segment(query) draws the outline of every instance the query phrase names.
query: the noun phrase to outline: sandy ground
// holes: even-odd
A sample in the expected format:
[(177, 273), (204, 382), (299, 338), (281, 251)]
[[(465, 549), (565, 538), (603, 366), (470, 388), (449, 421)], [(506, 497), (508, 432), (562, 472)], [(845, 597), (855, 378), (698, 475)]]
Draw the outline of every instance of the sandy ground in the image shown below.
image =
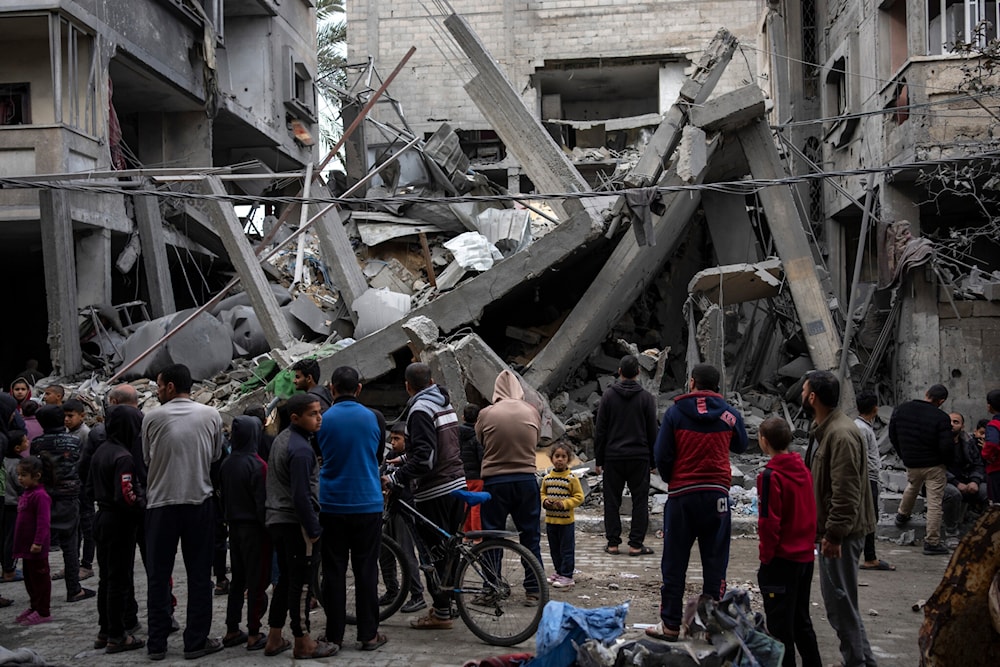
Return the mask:
[[(917, 600), (928, 598), (940, 580), (949, 558), (923, 556), (919, 547), (900, 547), (881, 541), (878, 555), (898, 566), (896, 572), (861, 572), (859, 598), (870, 642), (880, 665), (913, 667), (918, 664), (917, 635), (924, 614), (910, 609)], [(661, 541), (652, 537), (646, 541), (657, 553), (644, 557), (613, 556), (603, 553), (604, 535), (582, 531), (583, 521), (577, 536), (577, 583), (573, 589), (552, 590), (552, 598), (587, 608), (631, 602), (624, 639), (639, 638), (641, 631), (633, 626), (658, 621)], [(22, 584), (0, 584), (0, 594), (16, 600), (13, 606), (0, 610), (0, 645), (7, 648), (32, 647), (49, 662), (72, 665), (134, 664), (147, 662), (144, 650), (109, 656), (91, 647), (97, 632), (95, 600), (71, 604), (65, 602), (65, 584), (58, 580), (53, 583), (53, 623), (27, 629), (14, 624), (14, 618), (26, 605), (27, 597)], [(535, 652), (534, 639), (512, 650), (493, 647), (481, 643), (458, 620), (451, 631), (419, 631), (408, 628), (409, 617), (398, 614), (382, 624), (390, 643), (374, 653), (363, 653), (348, 645), (338, 656), (319, 662), (363, 665), (421, 667), (436, 665), (462, 665), (467, 661), (512, 652)], [(730, 585), (756, 590), (757, 540), (753, 537), (737, 537), (731, 543)], [(813, 618), (825, 663), (839, 662), (835, 636), (825, 617), (817, 579), (814, 575), (812, 598)], [(271, 658), (234, 647), (200, 660), (205, 664), (274, 665), (292, 661), (290, 652)], [(213, 598), (213, 635), (224, 635), (225, 597)], [(175, 578), (179, 606), (177, 616), (183, 626), (185, 593), (183, 566), (178, 562)], [(178, 633), (171, 636), (166, 663), (184, 663), (182, 643)], [(689, 590), (698, 591), (701, 571), (695, 550), (688, 573)], [(145, 580), (141, 575), (136, 578), (140, 608), (145, 609)], [(314, 634), (321, 632), (326, 623), (321, 611), (313, 613)], [(598, 519), (597, 509), (583, 509), (583, 518)], [(52, 569), (61, 568), (61, 556), (53, 553)], [(97, 577), (84, 583), (96, 588)], [(551, 570), (545, 553), (547, 571)], [(753, 597), (759, 606), (759, 594)]]

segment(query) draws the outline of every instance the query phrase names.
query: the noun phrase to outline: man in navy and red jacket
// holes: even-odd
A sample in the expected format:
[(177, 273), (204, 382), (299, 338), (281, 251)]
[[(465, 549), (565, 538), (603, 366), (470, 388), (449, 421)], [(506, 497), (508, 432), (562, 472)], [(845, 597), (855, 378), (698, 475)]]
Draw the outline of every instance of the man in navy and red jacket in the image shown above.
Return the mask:
[(742, 453), (747, 449), (748, 440), (741, 414), (718, 393), (720, 372), (710, 364), (698, 364), (692, 369), (688, 394), (677, 397), (663, 418), (654, 449), (655, 462), (662, 479), (668, 481), (669, 497), (664, 510), (664, 548), (661, 564), (663, 583), (661, 590), (661, 623), (646, 631), (651, 636), (672, 641), (678, 637), (682, 617), (686, 570), (692, 546), (698, 539), (703, 571), (703, 594), (719, 601), (725, 589), (725, 576), (728, 565), (731, 530), (729, 495), (731, 476), (729, 452)]

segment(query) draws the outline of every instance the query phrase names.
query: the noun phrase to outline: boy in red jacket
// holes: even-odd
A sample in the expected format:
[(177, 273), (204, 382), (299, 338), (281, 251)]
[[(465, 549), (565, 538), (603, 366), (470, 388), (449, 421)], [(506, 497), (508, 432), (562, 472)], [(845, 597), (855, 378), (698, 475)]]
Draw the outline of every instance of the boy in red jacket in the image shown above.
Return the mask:
[(787, 451), (793, 437), (788, 425), (782, 418), (773, 417), (764, 421), (759, 428), (759, 441), (762, 452), (771, 458), (757, 479), (759, 516), (758, 529), (761, 566), (758, 572), (758, 580), (763, 598), (768, 631), (785, 645), (783, 667), (796, 667), (795, 648), (800, 652), (803, 667), (818, 667), (822, 664), (815, 634), (810, 617), (810, 593), (813, 570), (817, 515), (811, 474), (799, 454)]
[(1000, 389), (990, 391), (987, 395), (987, 409), (993, 415), (986, 427), (986, 434), (982, 452), (982, 457), (986, 465), (986, 470), (989, 500), (993, 503), (1000, 503)]

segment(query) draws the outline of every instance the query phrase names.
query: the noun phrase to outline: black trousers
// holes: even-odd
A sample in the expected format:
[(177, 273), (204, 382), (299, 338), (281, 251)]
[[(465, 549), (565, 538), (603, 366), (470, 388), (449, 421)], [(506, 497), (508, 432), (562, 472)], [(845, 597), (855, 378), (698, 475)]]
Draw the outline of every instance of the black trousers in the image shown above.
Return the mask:
[(126, 630), (136, 625), (138, 609), (134, 591), (134, 567), (138, 518), (136, 513), (102, 510), (96, 513), (93, 529), (99, 569), (99, 581), (97, 597), (99, 633), (117, 641), (124, 636)]
[[(423, 596), (424, 588), (419, 575), (420, 571), (416, 556), (413, 538), (410, 530), (402, 516), (395, 514), (389, 522), (383, 523), (383, 529), (386, 535), (396, 540), (403, 553), (403, 558), (407, 563), (411, 574), (409, 592), (410, 596), (419, 598)], [(396, 558), (387, 550), (380, 554), (380, 567), (384, 584), (388, 593), (398, 591), (400, 584), (398, 580)]]
[(310, 631), (309, 612), (309, 601), (313, 568), (313, 557), (306, 555), (306, 542), (300, 524), (287, 523), (267, 526), (277, 555), (279, 571), (278, 581), (272, 593), (272, 599), (268, 619), (269, 628), (283, 628), (287, 616), (293, 637), (301, 637)]
[[(435, 547), (441, 543), (442, 537), (436, 531), (419, 521), (416, 526), (418, 538), (429, 551), (419, 548), (421, 565), (434, 564), (435, 573), (427, 572), (427, 589), (432, 595), (434, 611), (439, 618), (450, 618), (451, 592), (440, 590), (438, 583), (446, 578), (444, 552), (436, 553)], [(453, 496), (448, 495), (428, 500), (416, 502), (414, 506), (416, 510), (449, 533), (456, 532), (463, 523), (465, 506), (461, 500)], [(432, 581), (435, 575), (439, 581)]]
[(148, 653), (166, 652), (167, 638), (171, 630), (171, 616), (173, 612), (173, 602), (171, 596), (171, 582), (178, 545), (181, 549), (187, 577), (187, 598), (186, 621), (183, 639), (185, 652), (203, 649), (211, 628), (213, 589), (211, 574), (214, 540), (214, 524), (211, 498), (198, 505), (169, 505), (147, 510), (145, 520), (148, 593)]
[(85, 568), (92, 569), (96, 545), (94, 532), (95, 510), (94, 502), (85, 497), (85, 493), (81, 492), (79, 501), (80, 505), (79, 522), (79, 541), (78, 548), (80, 552), (80, 566)]
[[(877, 561), (875, 542), (875, 530), (865, 536), (864, 545), (864, 559), (867, 561)], [(875, 480), (869, 480), (872, 492), (872, 497), (874, 505), (876, 519), (879, 515), (880, 510), (879, 503), (879, 483)]]
[(345, 514), (321, 513), (320, 520), (324, 537), (322, 541), (323, 597), (327, 602), (327, 621), (326, 640), (342, 646), (346, 624), (346, 574), (349, 560), (353, 572), (355, 588), (355, 609), (357, 621), (357, 641), (366, 642), (375, 639), (378, 629), (378, 585), (379, 557), (382, 527), (382, 513)]
[(606, 537), (608, 545), (620, 545), (622, 527), (620, 513), (620, 507), (624, 489), (627, 485), (632, 497), (632, 511), (628, 543), (630, 547), (637, 549), (643, 546), (648, 527), (648, 501), (650, 482), (650, 465), (648, 459), (635, 459), (617, 460), (605, 460), (603, 477), (604, 491), (604, 516)]
[(247, 617), (247, 632), (252, 635), (260, 633), (263, 616), (267, 607), (266, 587), (270, 582), (270, 574), (272, 550), (270, 538), (265, 527), (256, 522), (244, 521), (234, 521), (229, 526), (229, 544), (232, 577), (228, 596), (226, 622), (227, 632), (238, 632), (246, 591)]
[(802, 658), (802, 667), (820, 667), (822, 662), (810, 616), (810, 597), (813, 562), (801, 563), (775, 557), (770, 563), (761, 565), (757, 576), (763, 598), (768, 632), (785, 645), (785, 654), (782, 667), (796, 667), (795, 653), (797, 649)]

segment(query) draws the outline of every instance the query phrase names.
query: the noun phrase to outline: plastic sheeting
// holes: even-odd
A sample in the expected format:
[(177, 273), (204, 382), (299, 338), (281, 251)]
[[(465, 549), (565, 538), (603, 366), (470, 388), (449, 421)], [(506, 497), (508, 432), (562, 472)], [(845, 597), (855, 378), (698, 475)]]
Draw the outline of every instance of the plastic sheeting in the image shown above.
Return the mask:
[(477, 232), (466, 232), (451, 239), (443, 244), (454, 256), (456, 260), (462, 268), (478, 271), (485, 271), (490, 269), (494, 262), (504, 258), (501, 254), (489, 241), (485, 236)]
[(563, 602), (551, 601), (546, 605), (536, 636), (536, 657), (525, 667), (568, 667), (576, 662), (576, 646), (581, 645), (589, 639), (600, 641), (606, 645), (611, 643), (625, 631), (625, 620), (629, 606), (627, 602), (615, 607), (604, 607), (592, 609), (581, 609)]

